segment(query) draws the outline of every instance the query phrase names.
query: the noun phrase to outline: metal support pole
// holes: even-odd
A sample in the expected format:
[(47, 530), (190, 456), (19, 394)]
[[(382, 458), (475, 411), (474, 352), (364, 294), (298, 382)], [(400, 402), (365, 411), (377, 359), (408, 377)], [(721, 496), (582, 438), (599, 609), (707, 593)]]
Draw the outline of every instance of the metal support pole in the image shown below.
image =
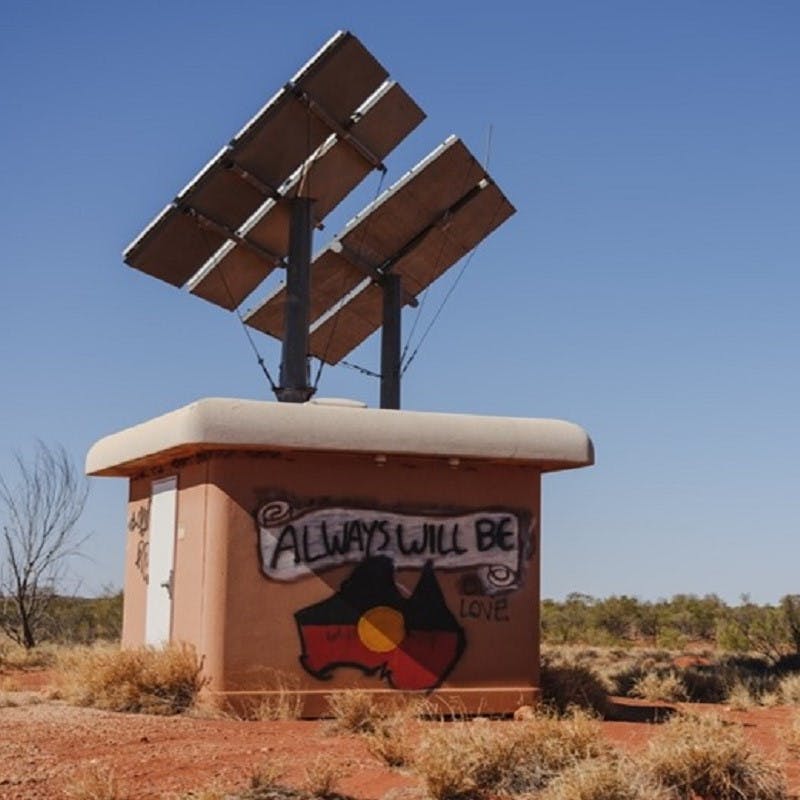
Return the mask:
[(308, 358), (310, 274), (310, 265), (313, 228), (311, 197), (296, 197), (291, 202), (291, 217), (286, 282), (285, 328), (280, 371), (280, 385), (275, 391), (278, 400), (285, 402), (306, 402), (315, 392), (309, 384)]
[(383, 321), (381, 337), (381, 366), (380, 407), (388, 409), (400, 409), (401, 310), (403, 294), (400, 274), (387, 273), (382, 280), (383, 300)]

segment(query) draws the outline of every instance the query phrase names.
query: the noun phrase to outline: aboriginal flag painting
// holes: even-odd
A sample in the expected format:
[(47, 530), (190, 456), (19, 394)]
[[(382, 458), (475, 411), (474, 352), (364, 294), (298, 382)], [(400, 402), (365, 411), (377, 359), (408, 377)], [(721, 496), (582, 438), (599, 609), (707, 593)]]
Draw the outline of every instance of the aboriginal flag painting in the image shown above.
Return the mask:
[(386, 556), (369, 557), (358, 564), (330, 598), (297, 611), (295, 615), (302, 646), (301, 663), (308, 672), (319, 679), (328, 679), (337, 667), (356, 667), (368, 674), (378, 673), (394, 688), (400, 690), (431, 690), (440, 685), (461, 657), (465, 643), (464, 632), (448, 608), (430, 561), (426, 563), (413, 593), (406, 599), (396, 587), (394, 562)]

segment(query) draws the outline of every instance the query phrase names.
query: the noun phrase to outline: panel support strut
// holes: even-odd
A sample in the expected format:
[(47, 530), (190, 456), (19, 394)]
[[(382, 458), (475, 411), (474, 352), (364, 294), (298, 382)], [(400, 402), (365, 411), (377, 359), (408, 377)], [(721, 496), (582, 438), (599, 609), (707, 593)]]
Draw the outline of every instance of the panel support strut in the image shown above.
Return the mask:
[(309, 379), (308, 356), (310, 289), (310, 264), (313, 228), (312, 207), (313, 199), (299, 195), (291, 200), (291, 215), (288, 259), (286, 273), (286, 296), (285, 329), (282, 348), (282, 359), (280, 369), (280, 386), (275, 389), (277, 400), (284, 402), (304, 403), (315, 393)]
[(391, 257), (380, 266), (380, 271), (387, 271), (421, 244), (432, 230), (438, 228), (445, 233), (450, 225), (451, 218), (482, 191), (492, 184), (489, 179), (484, 178), (475, 186), (468, 191), (457, 201), (427, 225)]
[(383, 323), (381, 333), (381, 354), (380, 407), (387, 409), (400, 409), (401, 344), (401, 312), (403, 304), (403, 292), (400, 274), (388, 273), (382, 279), (381, 283), (383, 294)]
[[(246, 183), (254, 188), (258, 191), (266, 198), (273, 199), (277, 204), (286, 201), (286, 196), (273, 186), (262, 180), (251, 171), (247, 170), (230, 157), (226, 157), (222, 162), (222, 166), (234, 174)], [(317, 230), (324, 230), (324, 225), (320, 219), (314, 219), (314, 224)]]
[(351, 133), (344, 127), (306, 90), (290, 82), (286, 87), (294, 93), (295, 97), (302, 103), (327, 127), (341, 140), (346, 142), (375, 169), (386, 172), (386, 167), (378, 156), (358, 138)]
[(255, 255), (273, 265), (281, 264), (283, 260), (280, 255), (272, 252), (241, 235), (228, 226), (209, 217), (191, 206), (179, 203), (176, 207), (195, 221), (197, 225), (213, 232), (218, 235), (232, 240)]
[[(371, 278), (377, 283), (381, 283), (385, 274), (360, 255), (360, 254), (340, 240), (336, 240), (335, 245), (332, 249), (343, 256), (350, 264), (360, 270), (366, 276)], [(419, 303), (414, 295), (402, 288), (402, 302), (414, 308), (418, 307)]]

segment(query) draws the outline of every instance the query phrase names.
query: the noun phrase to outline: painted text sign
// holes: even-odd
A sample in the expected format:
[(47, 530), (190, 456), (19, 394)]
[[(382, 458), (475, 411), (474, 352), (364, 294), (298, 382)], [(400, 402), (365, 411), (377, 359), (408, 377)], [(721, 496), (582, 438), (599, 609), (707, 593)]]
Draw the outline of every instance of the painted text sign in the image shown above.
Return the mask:
[(388, 556), (397, 568), (421, 568), (429, 561), (435, 569), (477, 568), (486, 591), (509, 588), (518, 584), (523, 533), (518, 516), (508, 511), (492, 510), (449, 516), (399, 513), (341, 507), (325, 508), (296, 512), (285, 501), (273, 501), (262, 506), (257, 513), (262, 568), (267, 577), (281, 581), (295, 580), (311, 573), (377, 556)]

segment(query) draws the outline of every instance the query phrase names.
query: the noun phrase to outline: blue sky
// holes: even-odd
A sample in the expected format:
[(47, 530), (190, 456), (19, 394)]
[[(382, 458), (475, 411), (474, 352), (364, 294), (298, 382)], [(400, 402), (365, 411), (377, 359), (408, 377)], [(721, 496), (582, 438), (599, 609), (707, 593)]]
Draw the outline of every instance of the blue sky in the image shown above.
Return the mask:
[[(483, 159), (491, 126), (490, 170), (519, 212), (481, 247), (405, 378), (404, 408), (570, 419), (583, 425), (596, 443), (596, 467), (545, 477), (543, 492), (543, 593), (635, 594), (648, 600), (681, 592), (715, 592), (732, 601), (745, 591), (763, 603), (800, 590), (798, 373), (800, 213), (800, 6), (793, 2), (593, 2), (398, 3), (138, 2), (4, 3), (0, 23), (0, 235), (0, 361), (4, 365), (0, 403), (0, 471), (8, 471), (12, 450), (30, 451), (34, 439), (63, 443), (80, 463), (95, 439), (206, 395), (272, 399), (234, 316), (122, 265), (121, 251), (206, 161), (337, 28), (351, 29), (425, 109), (429, 119), (387, 160), (391, 182), (453, 132)], [(84, 593), (121, 583), (126, 488), (123, 480), (95, 479), (83, 523), (93, 534), (87, 558), (73, 565)], [(377, 401), (377, 383), (343, 366), (323, 372), (320, 394)], [(377, 173), (330, 218), (319, 247), (374, 195)], [(422, 330), (453, 279), (445, 276), (426, 299)], [(352, 359), (375, 370), (378, 344), (371, 339)], [(279, 348), (261, 335), (257, 344), (275, 372)]]

